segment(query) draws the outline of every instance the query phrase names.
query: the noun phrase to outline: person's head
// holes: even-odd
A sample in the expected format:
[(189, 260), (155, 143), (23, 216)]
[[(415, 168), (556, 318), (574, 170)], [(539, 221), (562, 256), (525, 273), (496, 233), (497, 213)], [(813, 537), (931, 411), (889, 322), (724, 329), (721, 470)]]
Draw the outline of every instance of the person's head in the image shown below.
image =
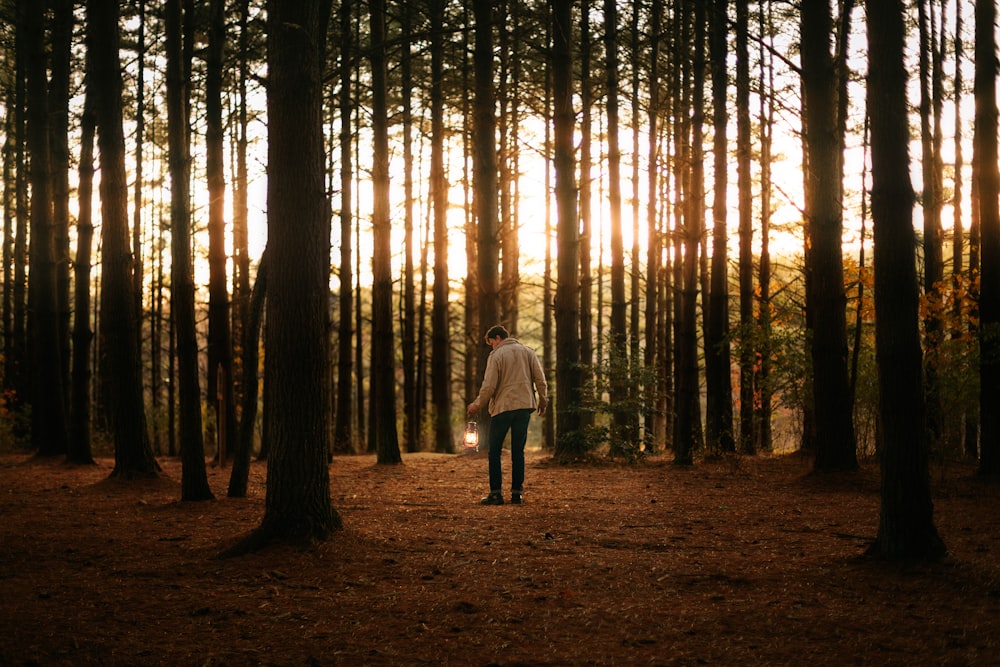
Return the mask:
[(501, 342), (509, 337), (509, 333), (506, 328), (500, 325), (495, 325), (487, 331), (485, 338), (487, 344), (494, 348)]

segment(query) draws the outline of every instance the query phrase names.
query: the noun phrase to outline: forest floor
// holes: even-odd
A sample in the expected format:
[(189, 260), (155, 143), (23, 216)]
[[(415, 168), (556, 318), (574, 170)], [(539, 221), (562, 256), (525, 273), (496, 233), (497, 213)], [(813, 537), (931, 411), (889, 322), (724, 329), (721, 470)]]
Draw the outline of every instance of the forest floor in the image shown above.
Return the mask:
[(112, 460), (87, 468), (13, 455), (0, 456), (0, 664), (5, 665), (793, 665), (1000, 665), (1000, 485), (975, 478), (973, 468), (956, 464), (932, 471), (936, 524), (951, 554), (940, 564), (890, 564), (863, 556), (879, 525), (878, 471), (870, 464), (857, 474), (813, 475), (809, 459), (796, 455), (730, 459), (681, 468), (655, 458), (640, 464), (557, 465), (540, 453), (529, 453), (525, 505), (480, 506), (487, 465), (482, 455), (404, 454), (404, 465), (379, 467), (371, 456), (337, 458), (331, 466), (331, 497), (345, 528), (311, 549), (275, 546), (248, 556), (221, 560), (215, 557), (259, 524), (263, 509), (265, 465), (253, 463), (249, 499), (226, 499), (229, 468), (208, 468), (216, 501), (180, 503), (180, 461), (165, 458), (160, 480), (126, 483), (108, 480)]

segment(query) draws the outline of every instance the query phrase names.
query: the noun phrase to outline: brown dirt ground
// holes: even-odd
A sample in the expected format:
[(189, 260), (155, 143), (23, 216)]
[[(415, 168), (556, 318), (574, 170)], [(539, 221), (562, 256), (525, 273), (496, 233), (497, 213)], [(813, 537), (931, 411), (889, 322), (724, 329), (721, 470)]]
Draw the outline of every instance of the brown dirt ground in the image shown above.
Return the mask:
[(1000, 487), (977, 480), (969, 467), (933, 471), (936, 522), (951, 555), (939, 565), (890, 565), (861, 556), (878, 528), (878, 478), (870, 466), (856, 475), (815, 476), (802, 456), (744, 458), (680, 468), (656, 459), (637, 465), (556, 465), (539, 453), (529, 454), (524, 506), (483, 507), (477, 504), (487, 476), (482, 455), (406, 454), (403, 466), (377, 466), (372, 456), (338, 458), (331, 467), (333, 502), (346, 528), (314, 548), (273, 547), (240, 559), (218, 560), (213, 557), (257, 525), (262, 514), (265, 466), (253, 464), (250, 499), (225, 499), (229, 469), (208, 469), (217, 501), (179, 503), (179, 461), (163, 459), (164, 479), (129, 483), (107, 481), (111, 460), (86, 468), (10, 455), (0, 457), (0, 665), (551, 665), (720, 664), (955, 665), (1000, 664)]

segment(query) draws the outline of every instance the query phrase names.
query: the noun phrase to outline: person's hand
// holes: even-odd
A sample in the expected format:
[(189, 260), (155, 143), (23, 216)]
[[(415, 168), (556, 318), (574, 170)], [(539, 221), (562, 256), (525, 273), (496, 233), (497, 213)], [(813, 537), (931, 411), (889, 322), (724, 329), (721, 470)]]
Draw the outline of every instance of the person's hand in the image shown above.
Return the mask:
[(537, 409), (537, 413), (539, 417), (544, 416), (546, 412), (547, 407), (547, 403), (544, 401), (539, 401)]
[(476, 403), (470, 403), (467, 408), (467, 415), (471, 416), (479, 412), (480, 408)]

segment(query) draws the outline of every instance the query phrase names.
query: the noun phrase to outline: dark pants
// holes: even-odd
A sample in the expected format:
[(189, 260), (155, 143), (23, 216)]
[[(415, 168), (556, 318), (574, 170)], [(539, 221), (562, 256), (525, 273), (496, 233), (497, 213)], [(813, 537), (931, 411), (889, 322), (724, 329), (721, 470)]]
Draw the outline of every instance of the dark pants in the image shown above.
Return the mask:
[(489, 449), (488, 454), (490, 491), (499, 493), (502, 489), (502, 476), (501, 459), (503, 444), (509, 429), (511, 436), (511, 449), (512, 469), (511, 489), (513, 493), (521, 493), (523, 489), (524, 475), (524, 453), (530, 416), (533, 410), (529, 408), (503, 412), (491, 417), (489, 429)]

